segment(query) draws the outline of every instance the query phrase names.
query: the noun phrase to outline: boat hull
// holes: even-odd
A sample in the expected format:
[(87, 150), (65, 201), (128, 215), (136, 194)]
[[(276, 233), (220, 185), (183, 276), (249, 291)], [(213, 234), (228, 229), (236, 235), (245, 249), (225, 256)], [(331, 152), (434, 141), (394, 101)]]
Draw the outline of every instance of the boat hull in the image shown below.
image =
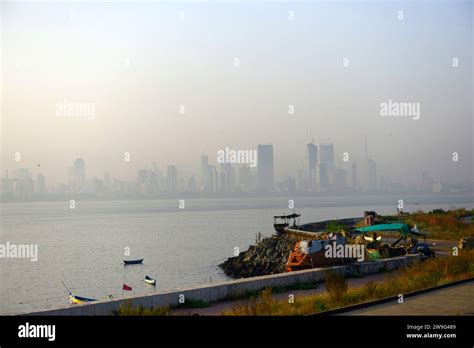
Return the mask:
[(290, 254), (288, 258), (287, 262), (285, 266), (285, 271), (288, 272), (314, 268), (321, 267), (326, 267), (335, 265), (339, 265), (347, 263), (353, 262), (356, 260), (353, 258), (346, 258), (326, 257), (326, 252), (324, 248), (322, 248), (318, 251), (309, 253), (307, 252), (303, 252), (300, 246), (301, 242), (297, 242), (294, 249)]
[(290, 272), (295, 271), (320, 267), (326, 267), (336, 265), (340, 265), (345, 263), (354, 262), (354, 259), (342, 258), (326, 258), (324, 252), (318, 252), (311, 254), (303, 254), (299, 252), (292, 252), (289, 257), (285, 268), (286, 272)]
[(143, 259), (138, 259), (136, 260), (124, 260), (124, 264), (127, 265), (141, 264), (143, 261)]
[(279, 234), (285, 233), (284, 232), (285, 228), (286, 228), (290, 225), (287, 223), (275, 223), (274, 226), (274, 228), (278, 235)]
[(80, 297), (81, 296), (70, 295), (69, 298), (71, 304), (81, 304), (91, 302), (97, 301), (95, 299)]
[(152, 285), (156, 285), (156, 279), (146, 279), (145, 277), (144, 281), (148, 284)]

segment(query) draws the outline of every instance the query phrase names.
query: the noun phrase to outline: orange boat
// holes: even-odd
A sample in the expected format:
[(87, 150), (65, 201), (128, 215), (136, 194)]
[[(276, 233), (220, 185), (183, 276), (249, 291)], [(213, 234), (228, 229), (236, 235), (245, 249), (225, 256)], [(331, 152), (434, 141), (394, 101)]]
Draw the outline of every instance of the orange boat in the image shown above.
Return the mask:
[(297, 241), (294, 248), (290, 254), (284, 270), (288, 272), (318, 267), (322, 267), (346, 263), (355, 261), (355, 259), (344, 258), (326, 257), (326, 251), (325, 247), (329, 243), (338, 245), (345, 244), (345, 238), (337, 234), (334, 239), (328, 240), (308, 240)]

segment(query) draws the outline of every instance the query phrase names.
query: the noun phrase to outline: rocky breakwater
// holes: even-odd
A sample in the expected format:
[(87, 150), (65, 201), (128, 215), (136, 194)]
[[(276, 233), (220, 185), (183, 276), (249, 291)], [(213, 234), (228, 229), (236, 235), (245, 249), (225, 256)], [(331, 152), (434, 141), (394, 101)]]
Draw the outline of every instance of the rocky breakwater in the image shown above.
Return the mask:
[(265, 238), (256, 245), (250, 246), (248, 250), (241, 252), (238, 256), (232, 257), (219, 265), (223, 270), (225, 274), (234, 278), (243, 278), (281, 273), (284, 272), (284, 268), (290, 253), (294, 246), (295, 241), (288, 239), (285, 234), (282, 235), (275, 235), (271, 237)]

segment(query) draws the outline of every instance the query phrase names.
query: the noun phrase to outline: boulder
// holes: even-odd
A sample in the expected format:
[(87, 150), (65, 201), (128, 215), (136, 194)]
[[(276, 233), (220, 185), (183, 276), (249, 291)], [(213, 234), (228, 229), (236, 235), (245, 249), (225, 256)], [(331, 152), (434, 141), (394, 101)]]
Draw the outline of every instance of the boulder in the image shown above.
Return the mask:
[(241, 252), (238, 256), (229, 258), (226, 261), (219, 265), (226, 275), (235, 278), (243, 278), (266, 275), (280, 273), (284, 272), (284, 268), (290, 253), (294, 245), (294, 241), (286, 238), (286, 235), (275, 235), (264, 239), (256, 245), (250, 246), (248, 250)]

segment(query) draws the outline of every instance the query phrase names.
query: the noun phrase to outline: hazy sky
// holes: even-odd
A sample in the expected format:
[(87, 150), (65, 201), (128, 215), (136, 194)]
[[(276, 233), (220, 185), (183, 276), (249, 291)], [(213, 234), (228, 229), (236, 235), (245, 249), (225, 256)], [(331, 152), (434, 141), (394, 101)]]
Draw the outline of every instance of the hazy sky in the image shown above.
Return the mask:
[[(115, 178), (134, 179), (138, 168), (151, 167), (154, 160), (161, 170), (174, 163), (180, 171), (199, 173), (199, 156), (205, 151), (212, 163), (216, 164), (216, 152), (227, 147), (238, 149), (255, 149), (258, 143), (273, 143), (276, 180), (295, 174), (305, 163), (305, 147), (310, 131), (317, 142), (330, 140), (335, 144), (336, 165), (345, 151), (362, 166), (365, 134), (368, 138), (369, 156), (376, 160), (379, 174), (419, 182), (422, 169), (428, 169), (434, 177), (442, 176), (460, 180), (473, 179), (473, 1), (442, 1), (268, 2), (49, 2), (2, 2), (2, 169), (26, 167), (46, 175), (48, 183), (66, 182), (68, 169), (76, 157), (85, 158), (88, 176), (102, 176), (107, 169)], [(397, 102), (416, 102), (421, 104), (420, 119), (380, 116), (380, 104), (389, 100)], [(57, 104), (64, 101), (95, 106), (95, 119), (56, 115)], [(21, 152), (22, 162), (14, 162), (14, 152)], [(459, 163), (452, 162), (452, 152), (459, 152)], [(130, 163), (123, 160), (124, 151), (132, 154)], [(294, 105), (295, 115), (288, 115), (288, 105)], [(180, 104), (186, 106), (184, 115), (178, 113)], [(459, 66), (453, 68), (453, 58), (458, 58)], [(349, 58), (349, 67), (343, 67), (344, 58)], [(240, 67), (234, 67), (235, 57), (239, 60)], [(341, 163), (347, 170), (351, 163)]]

